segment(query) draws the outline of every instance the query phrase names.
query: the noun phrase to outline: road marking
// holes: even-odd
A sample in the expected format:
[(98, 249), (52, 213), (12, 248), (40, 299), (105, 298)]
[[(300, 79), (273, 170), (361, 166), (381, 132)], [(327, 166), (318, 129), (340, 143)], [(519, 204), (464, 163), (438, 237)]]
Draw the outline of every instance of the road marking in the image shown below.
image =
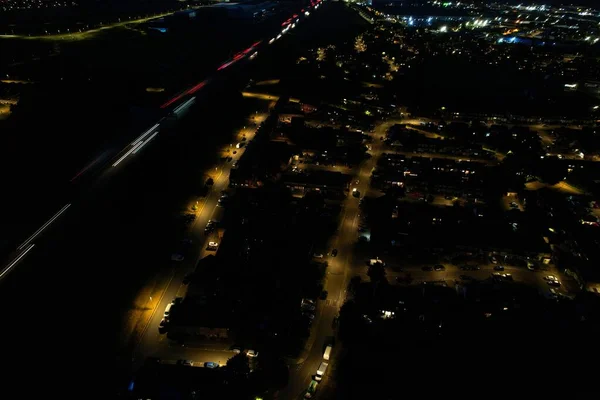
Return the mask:
[(129, 150), (120, 158), (114, 163), (113, 162), (112, 166), (115, 167), (120, 164), (123, 160), (133, 152), (139, 147), (141, 146), (143, 142), (139, 142)]
[(134, 146), (142, 140), (149, 134), (153, 132), (155, 129), (159, 127), (159, 124), (156, 124), (150, 128), (145, 132), (141, 135), (134, 141), (129, 145)]
[(25, 247), (33, 240), (44, 230), (49, 226), (72, 205), (70, 203), (66, 205), (60, 210), (32, 235), (22, 244), (18, 247), (18, 250), (22, 250)]
[(0, 273), (0, 279), (5, 275), (22, 259), (27, 255), (30, 250), (32, 250), (35, 245), (36, 244), (32, 244), (23, 252), (11, 263)]
[(135, 347), (133, 354), (135, 355), (138, 351), (138, 349), (142, 342), (153, 319), (155, 314), (158, 307), (161, 303), (174, 278), (175, 274), (175, 270), (174, 268), (170, 278), (161, 294), (161, 295), (153, 310), (151, 315), (146, 324), (143, 330), (139, 340)]
[(141, 145), (137, 146), (137, 148), (131, 153), (134, 154), (138, 154), (136, 153), (140, 150), (154, 138), (160, 132), (156, 131), (155, 133), (151, 135), (148, 139), (141, 143)]

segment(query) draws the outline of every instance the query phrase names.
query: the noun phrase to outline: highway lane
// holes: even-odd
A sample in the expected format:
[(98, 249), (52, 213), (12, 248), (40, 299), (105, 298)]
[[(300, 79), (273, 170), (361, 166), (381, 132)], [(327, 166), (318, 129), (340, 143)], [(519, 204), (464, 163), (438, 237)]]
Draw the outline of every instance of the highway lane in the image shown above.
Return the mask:
[[(125, 164), (159, 134), (166, 119), (162, 117), (157, 123), (120, 151), (106, 162), (102, 165), (101, 179), (106, 179), (117, 172), (116, 167)], [(194, 95), (212, 81), (213, 77), (208, 77), (207, 79), (190, 87), (175, 95), (162, 105), (161, 108), (167, 110), (171, 110), (176, 114), (185, 112), (180, 108), (186, 103), (195, 99)], [(233, 58), (223, 63), (215, 72), (215, 76), (232, 65), (243, 60), (252, 60), (264, 46), (268, 46), (267, 39), (262, 39), (254, 43), (249, 47), (235, 54)], [(26, 254), (20, 249), (8, 255), (8, 258), (0, 270), (0, 279), (12, 271), (25, 257), (37, 248), (28, 248)], [(269, 40), (269, 44), (281, 38), (284, 33), (288, 32), (290, 28), (295, 28), (296, 25), (308, 18), (308, 14), (302, 14), (297, 16), (295, 20), (291, 18), (283, 24), (282, 33)], [(77, 180), (87, 173), (94, 169), (90, 167), (97, 163), (98, 157), (89, 163), (78, 173), (71, 180)], [(322, 0), (317, 0), (314, 5), (307, 7), (307, 10), (313, 10), (319, 7)], [(72, 203), (79, 199), (69, 199), (69, 203)]]
[[(137, 155), (140, 159), (128, 166), (124, 174), (120, 174), (108, 184), (88, 194), (87, 201), (75, 204), (54, 224), (45, 233), (44, 240), (37, 240), (35, 248), (28, 253), (26, 261), (8, 275), (0, 292), (5, 304), (13, 304), (7, 311), (6, 316), (14, 325), (15, 329), (3, 330), (3, 338), (15, 345), (15, 368), (30, 362), (37, 352), (30, 344), (42, 339), (48, 344), (43, 352), (50, 360), (65, 360), (64, 369), (75, 368), (77, 357), (84, 358), (83, 349), (88, 360), (98, 360), (102, 357), (113, 358), (113, 353), (99, 354), (108, 335), (110, 341), (118, 331), (123, 308), (130, 305), (127, 294), (156, 270), (168, 268), (170, 252), (175, 250), (177, 230), (174, 217), (169, 210), (178, 208), (184, 191), (186, 197), (203, 183), (204, 179), (188, 179), (203, 169), (204, 160), (197, 158), (206, 152), (202, 149), (214, 147), (213, 141), (224, 141), (200, 135), (194, 130), (171, 138), (163, 137), (157, 143)], [(226, 172), (215, 183), (226, 187)], [(213, 137), (223, 137), (221, 132), (212, 128)], [(149, 230), (151, 234), (141, 232), (140, 223)], [(204, 230), (204, 225), (197, 221), (197, 229)], [(202, 219), (211, 208), (206, 206)], [(151, 272), (144, 271), (146, 262)], [(4, 361), (12, 360), (9, 353)], [(191, 148), (186, 153), (182, 147)], [(183, 191), (179, 185), (187, 185)], [(171, 247), (165, 253), (161, 249)], [(60, 328), (56, 323), (61, 320)]]

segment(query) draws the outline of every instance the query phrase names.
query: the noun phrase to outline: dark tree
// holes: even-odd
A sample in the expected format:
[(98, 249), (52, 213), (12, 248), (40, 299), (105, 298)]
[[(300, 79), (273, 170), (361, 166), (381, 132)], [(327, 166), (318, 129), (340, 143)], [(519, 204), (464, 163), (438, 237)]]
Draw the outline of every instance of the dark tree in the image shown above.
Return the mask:
[(253, 374), (253, 379), (255, 379), (255, 384), (259, 387), (280, 389), (284, 387), (288, 384), (289, 376), (289, 370), (287, 365), (284, 360), (278, 357), (267, 354), (263, 354), (260, 358), (257, 370)]
[(245, 376), (249, 374), (250, 370), (248, 358), (245, 354), (239, 353), (227, 361), (227, 369), (235, 375), (241, 376)]
[(359, 287), (362, 282), (362, 278), (358, 275), (352, 277), (348, 285), (348, 291), (354, 295), (357, 293)]
[(368, 274), (368, 275), (373, 283), (378, 282), (385, 280), (385, 278), (386, 274), (385, 269), (382, 263), (378, 262), (379, 263), (375, 263), (369, 267)]

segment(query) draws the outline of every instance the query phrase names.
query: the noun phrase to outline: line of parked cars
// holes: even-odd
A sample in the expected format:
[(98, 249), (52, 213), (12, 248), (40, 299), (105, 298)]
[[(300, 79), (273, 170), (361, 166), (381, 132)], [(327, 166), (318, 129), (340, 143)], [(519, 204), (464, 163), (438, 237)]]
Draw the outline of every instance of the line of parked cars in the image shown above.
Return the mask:
[(316, 305), (314, 300), (308, 299), (302, 299), (301, 304), (301, 311), (302, 315), (308, 319), (310, 324), (314, 320), (316, 311)]
[(551, 286), (561, 287), (561, 283), (556, 276), (552, 275), (549, 275), (544, 277), (544, 280), (546, 280), (547, 284)]
[(308, 387), (304, 393), (304, 398), (309, 399), (314, 397), (319, 383), (322, 379), (328, 367), (332, 349), (333, 346), (330, 342), (325, 348), (323, 355), (323, 360), (320, 364), (313, 378)]
[(166, 333), (169, 324), (169, 320), (172, 313), (173, 308), (183, 300), (181, 297), (175, 297), (166, 307), (163, 316), (159, 324), (159, 333)]

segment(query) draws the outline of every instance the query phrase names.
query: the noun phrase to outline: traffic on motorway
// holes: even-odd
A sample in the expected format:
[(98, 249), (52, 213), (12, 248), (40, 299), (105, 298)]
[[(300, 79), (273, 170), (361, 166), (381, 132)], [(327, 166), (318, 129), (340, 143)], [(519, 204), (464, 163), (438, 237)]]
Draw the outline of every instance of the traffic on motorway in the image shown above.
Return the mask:
[[(108, 156), (108, 152), (104, 152), (89, 163), (71, 179), (72, 183), (93, 170), (96, 174), (101, 175), (108, 169), (117, 167), (128, 158), (134, 156), (159, 135), (163, 124), (172, 125), (173, 121), (183, 117), (195, 102), (197, 93), (212, 82), (214, 77), (210, 77), (171, 97), (159, 107), (169, 114), (160, 119), (114, 156)], [(9, 273), (34, 249), (33, 239), (37, 238), (54, 223), (58, 220), (63, 213), (71, 206), (70, 202), (62, 208), (28, 238), (26, 242), (10, 254), (5, 264), (0, 270), (0, 280)], [(232, 59), (228, 60), (220, 65), (215, 72), (218, 73), (243, 60), (254, 60), (264, 40), (260, 40), (243, 50), (235, 54)], [(318, 8), (322, 0), (316, 0), (300, 15), (296, 14), (282, 24), (282, 31), (267, 44), (272, 44), (275, 40), (279, 40), (288, 30), (296, 27), (302, 20), (310, 15), (310, 10)]]

